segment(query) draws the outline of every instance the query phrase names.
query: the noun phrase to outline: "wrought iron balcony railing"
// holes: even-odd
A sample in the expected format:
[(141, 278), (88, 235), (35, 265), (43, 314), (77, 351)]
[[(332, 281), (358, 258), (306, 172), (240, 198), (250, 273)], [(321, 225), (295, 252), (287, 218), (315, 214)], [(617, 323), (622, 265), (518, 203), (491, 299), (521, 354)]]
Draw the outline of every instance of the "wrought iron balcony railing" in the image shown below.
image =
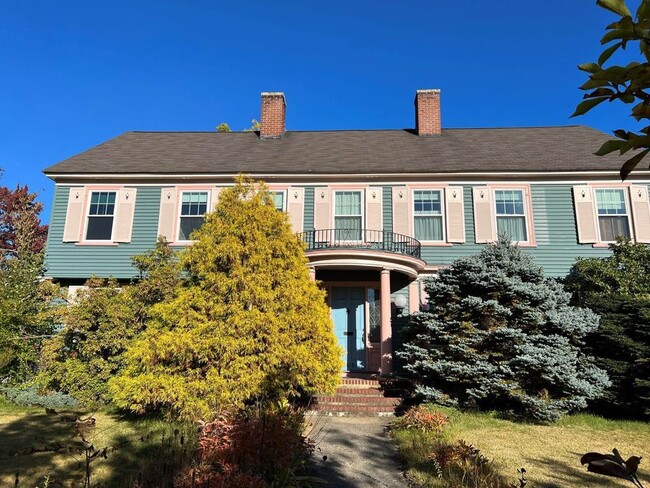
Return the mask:
[(405, 235), (377, 230), (359, 229), (325, 229), (302, 232), (296, 235), (307, 245), (307, 251), (326, 249), (342, 248), (376, 250), (400, 254), (420, 258), (421, 252), (421, 243), (416, 239)]

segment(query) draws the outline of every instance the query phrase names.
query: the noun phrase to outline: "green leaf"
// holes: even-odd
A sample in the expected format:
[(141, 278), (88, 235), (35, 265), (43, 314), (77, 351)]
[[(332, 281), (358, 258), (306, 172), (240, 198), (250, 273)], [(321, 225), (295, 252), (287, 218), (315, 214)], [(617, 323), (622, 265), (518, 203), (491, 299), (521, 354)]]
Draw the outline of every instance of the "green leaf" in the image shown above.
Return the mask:
[(603, 65), (614, 53), (622, 45), (622, 41), (617, 43), (611, 46), (602, 52), (598, 59), (598, 63), (599, 65)]
[(620, 171), (620, 175), (622, 180), (624, 180), (628, 177), (631, 172), (639, 163), (650, 151), (650, 149), (645, 149), (645, 150), (637, 154), (633, 157), (626, 161), (623, 165)]
[(642, 21), (646, 19), (650, 18), (650, 1), (646, 0), (642, 0), (636, 12), (636, 17), (637, 21)]
[(624, 0), (597, 0), (597, 5), (618, 14), (622, 16), (630, 16), (631, 18), (631, 13), (625, 4)]
[(579, 89), (583, 90), (587, 90), (601, 87), (610, 86), (609, 82), (608, 82), (604, 80), (593, 80), (591, 79), (589, 80), (579, 87)]
[(599, 97), (597, 98), (590, 98), (585, 100), (578, 104), (575, 111), (570, 117), (573, 117), (585, 114), (594, 107), (608, 99), (608, 97)]
[(602, 87), (598, 88), (587, 95), (586, 96), (586, 97), (591, 98), (603, 97), (604, 96), (610, 98), (615, 95), (616, 92), (610, 88), (606, 88)]
[(619, 140), (607, 140), (594, 154), (599, 156), (603, 156), (612, 152), (619, 150), (622, 145), (625, 144), (625, 141)]
[(595, 63), (586, 63), (578, 65), (578, 69), (593, 74), (601, 71), (601, 67), (597, 64)]
[(634, 30), (628, 29), (617, 29), (606, 33), (600, 41), (602, 45), (606, 44), (611, 41), (617, 39), (638, 39), (638, 37)]
[(632, 116), (638, 121), (644, 118), (650, 118), (650, 106), (642, 102), (635, 106), (632, 110)]

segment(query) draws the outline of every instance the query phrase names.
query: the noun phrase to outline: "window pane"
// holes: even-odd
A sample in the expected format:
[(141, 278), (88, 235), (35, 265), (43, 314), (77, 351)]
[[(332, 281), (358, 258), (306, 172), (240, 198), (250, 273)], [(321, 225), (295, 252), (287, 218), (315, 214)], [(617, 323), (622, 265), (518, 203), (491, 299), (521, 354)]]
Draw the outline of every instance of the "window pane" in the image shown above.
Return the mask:
[(627, 215), (625, 203), (624, 190), (620, 189), (598, 189), (595, 192), (599, 215)]
[(438, 216), (430, 216), (426, 217), (420, 216), (415, 216), (414, 220), (415, 238), (422, 241), (437, 241), (442, 240), (442, 217)]
[(359, 216), (361, 215), (361, 192), (354, 191), (335, 192), (335, 215), (340, 216), (350, 215)]
[(379, 343), (380, 341), (381, 316), (380, 293), (379, 289), (370, 288), (368, 291), (369, 317), (369, 330), (368, 341), (372, 343)]
[(335, 217), (335, 239), (340, 240), (361, 240), (361, 217)]
[(92, 217), (89, 216), (86, 234), (86, 240), (111, 240), (112, 232), (113, 217), (100, 217), (96, 216)]
[(625, 216), (599, 216), (599, 222), (601, 237), (601, 241), (615, 241), (617, 236), (627, 237), (631, 237), (630, 232), (628, 218)]
[(111, 216), (114, 215), (114, 210), (116, 194), (115, 192), (91, 192), (91, 203), (89, 209), (89, 215), (107, 215)]
[(524, 209), (523, 190), (495, 190), (495, 206), (497, 215), (525, 215)]
[(179, 240), (183, 241), (190, 240), (190, 235), (193, 231), (197, 229), (203, 224), (204, 218), (201, 216), (197, 217), (181, 217), (180, 220), (179, 236)]
[(207, 211), (207, 206), (208, 196), (207, 192), (183, 192), (181, 202), (181, 216), (203, 216)]
[(436, 190), (418, 190), (414, 192), (414, 215), (442, 215), (441, 196), (441, 192)]
[(271, 195), (273, 199), (276, 210), (283, 211), (284, 209), (284, 192), (271, 192)]
[(497, 217), (497, 230), (498, 234), (506, 234), (514, 241), (527, 241), (527, 237), (525, 221), (525, 217)]

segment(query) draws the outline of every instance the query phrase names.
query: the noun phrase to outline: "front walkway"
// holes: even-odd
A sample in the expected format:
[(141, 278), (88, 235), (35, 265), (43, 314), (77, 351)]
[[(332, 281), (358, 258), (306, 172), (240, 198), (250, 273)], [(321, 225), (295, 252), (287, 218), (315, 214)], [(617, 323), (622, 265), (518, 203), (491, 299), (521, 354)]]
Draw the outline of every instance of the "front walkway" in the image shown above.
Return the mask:
[(306, 418), (314, 426), (308, 436), (316, 442), (316, 451), (312, 457), (310, 474), (326, 480), (330, 486), (340, 488), (404, 488), (408, 486), (403, 474), (396, 449), (385, 429), (390, 419), (379, 417), (331, 417), (315, 414)]

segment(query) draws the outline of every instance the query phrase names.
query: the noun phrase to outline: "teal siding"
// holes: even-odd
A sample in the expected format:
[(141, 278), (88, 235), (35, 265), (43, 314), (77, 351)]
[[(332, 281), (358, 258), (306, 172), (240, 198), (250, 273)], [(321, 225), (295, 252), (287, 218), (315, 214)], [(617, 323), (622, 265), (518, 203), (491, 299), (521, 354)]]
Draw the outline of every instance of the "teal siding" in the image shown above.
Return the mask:
[[(135, 271), (131, 265), (130, 257), (141, 253), (152, 247), (156, 240), (160, 198), (160, 187), (138, 187), (132, 242), (115, 246), (79, 246), (72, 243), (63, 243), (62, 239), (69, 187), (56, 186), (52, 210), (46, 257), (47, 275), (58, 279), (82, 280), (92, 275), (125, 279), (133, 277)], [(578, 244), (577, 240), (572, 195), (572, 184), (536, 184), (531, 187), (535, 230), (537, 247), (523, 249), (535, 257), (537, 263), (543, 266), (549, 276), (564, 276), (577, 257), (601, 257), (610, 254), (607, 249)], [(482, 246), (474, 243), (473, 207), (471, 185), (465, 185), (464, 190), (466, 243), (449, 246), (425, 246), (422, 250), (422, 257), (429, 265), (450, 265), (455, 259), (479, 252)], [(305, 186), (304, 231), (314, 229), (314, 203), (315, 187)], [(383, 186), (383, 209), (384, 231), (392, 233), (392, 190), (390, 186)]]
[[(547, 185), (541, 184), (531, 186), (533, 217), (537, 247), (524, 248), (525, 252), (529, 253), (535, 257), (536, 263), (544, 267), (546, 274), (550, 276), (564, 276), (578, 256), (587, 257), (603, 257), (609, 254), (608, 250), (578, 243), (575, 222), (572, 194), (572, 185)], [(449, 246), (422, 246), (422, 257), (428, 264), (441, 265), (451, 264), (455, 259), (479, 252), (483, 245), (475, 244), (474, 225), (473, 221), (472, 186), (464, 186), (466, 243)]]
[(386, 186), (388, 187), (383, 187), (383, 228), (384, 232), (393, 232), (393, 220), (392, 197), (392, 187)]
[(69, 190), (69, 187), (56, 186), (46, 254), (46, 276), (62, 279), (85, 279), (92, 275), (103, 277), (111, 276), (120, 279), (127, 279), (134, 276), (135, 271), (131, 264), (130, 256), (141, 254), (154, 246), (157, 238), (157, 230), (161, 191), (160, 187), (138, 187), (134, 185), (137, 189), (137, 195), (132, 236), (132, 241), (114, 246), (83, 246), (62, 242)]
[(314, 230), (314, 197), (315, 191), (314, 187), (306, 187), (304, 195), (304, 219), (303, 223), (304, 227), (304, 231), (310, 231)]

